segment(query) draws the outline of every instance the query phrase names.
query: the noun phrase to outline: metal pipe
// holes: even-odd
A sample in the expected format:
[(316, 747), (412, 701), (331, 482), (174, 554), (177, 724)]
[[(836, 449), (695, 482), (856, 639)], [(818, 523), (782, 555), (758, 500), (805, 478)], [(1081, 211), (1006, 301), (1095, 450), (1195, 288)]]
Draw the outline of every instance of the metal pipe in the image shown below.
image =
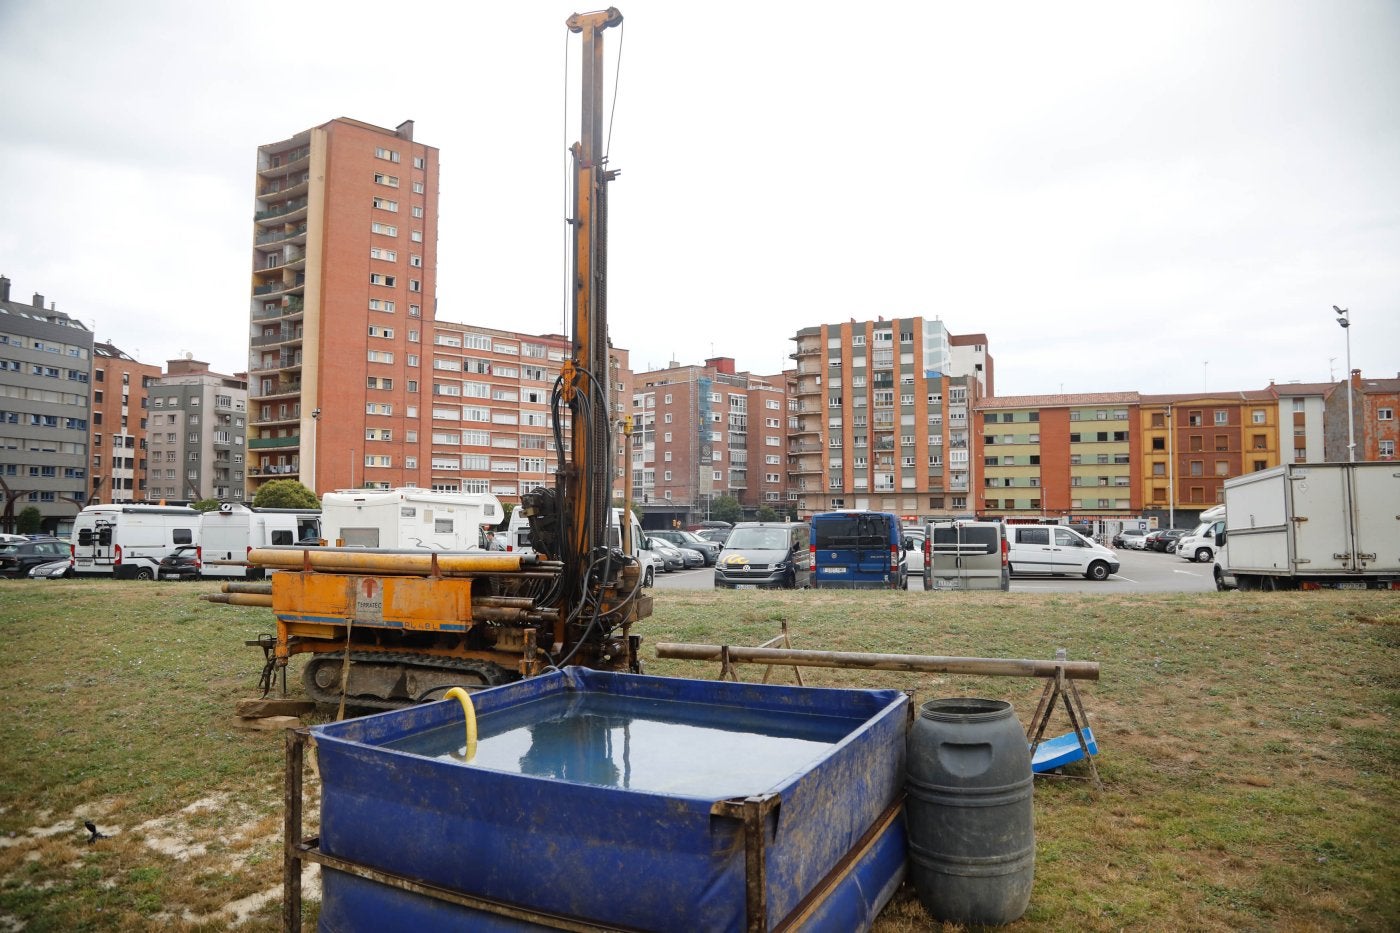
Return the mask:
[(265, 568), (298, 570), (308, 568), (315, 571), (358, 574), (428, 575), (436, 571), (446, 574), (457, 573), (513, 573), (537, 567), (518, 554), (491, 553), (397, 552), (312, 548), (256, 548), (249, 553), (249, 564)]
[(225, 582), (221, 588), (221, 592), (226, 593), (260, 594), (271, 595), (272, 591), (272, 582)]
[(206, 594), (201, 597), (204, 601), (215, 603), (249, 607), (272, 608), (273, 600), (271, 594), (251, 594), (230, 593), (226, 594)]
[(1098, 662), (930, 656), (759, 648), (677, 643), (659, 643), (656, 647), (657, 658), (708, 661), (719, 661), (725, 649), (731, 661), (797, 666), (870, 669), (1001, 676), (1054, 677), (1058, 668), (1063, 667), (1065, 676), (1072, 679), (1099, 680)]

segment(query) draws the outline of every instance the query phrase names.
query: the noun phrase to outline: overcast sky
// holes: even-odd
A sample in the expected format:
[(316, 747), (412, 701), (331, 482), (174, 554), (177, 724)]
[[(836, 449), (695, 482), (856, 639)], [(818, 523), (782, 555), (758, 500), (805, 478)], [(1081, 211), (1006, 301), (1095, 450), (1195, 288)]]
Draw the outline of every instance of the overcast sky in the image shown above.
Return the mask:
[[(631, 351), (634, 370), (725, 355), (758, 374), (784, 369), (798, 328), (880, 316), (940, 317), (953, 333), (987, 333), (1001, 394), (1255, 389), (1277, 382), (1342, 379), (1347, 345), (1330, 306), (1352, 310), (1352, 365), (1373, 378), (1400, 372), (1400, 2), (1389, 0), (1127, 3), (689, 3), (623, 0), (624, 27), (607, 31), (609, 96), (621, 47), (610, 161), (622, 174), (612, 188), (610, 298), (612, 342)], [(157, 364), (188, 352), (226, 373), (246, 368), (255, 148), (342, 115), (389, 128), (413, 118), (416, 140), (441, 149), (438, 318), (539, 334), (564, 329), (568, 144), (576, 137), (578, 42), (563, 26), (573, 3), (145, 2), (106, 0), (0, 0), (0, 267), (21, 302), (38, 292), (141, 361)]]

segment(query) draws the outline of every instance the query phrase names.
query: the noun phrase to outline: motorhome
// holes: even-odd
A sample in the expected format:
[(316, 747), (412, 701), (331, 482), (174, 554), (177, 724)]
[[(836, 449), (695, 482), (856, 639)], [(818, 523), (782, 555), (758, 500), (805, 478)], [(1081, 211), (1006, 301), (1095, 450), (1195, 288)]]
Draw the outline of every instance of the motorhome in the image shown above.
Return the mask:
[(246, 567), (247, 554), (253, 548), (290, 545), (320, 538), (320, 509), (259, 509), (233, 503), (223, 503), (218, 510), (204, 513), (201, 518), (198, 539), (202, 564), (201, 575), (205, 577), (255, 578), (261, 576), (262, 569)]
[(321, 537), (328, 546), (394, 549), (481, 550), (486, 546), (484, 527), (499, 525), (504, 513), (499, 500), (489, 493), (436, 492), (416, 487), (341, 490), (323, 495), (321, 513)]
[(1225, 530), (1225, 505), (1221, 504), (1203, 511), (1200, 516), (1200, 522), (1193, 531), (1178, 540), (1175, 552), (1177, 556), (1189, 561), (1208, 563), (1212, 561), (1217, 547), (1216, 536)]
[(201, 513), (188, 507), (117, 504), (94, 504), (83, 509), (74, 520), (71, 550), (74, 575), (112, 576), (122, 579), (155, 580), (160, 561), (178, 546), (198, 543)]

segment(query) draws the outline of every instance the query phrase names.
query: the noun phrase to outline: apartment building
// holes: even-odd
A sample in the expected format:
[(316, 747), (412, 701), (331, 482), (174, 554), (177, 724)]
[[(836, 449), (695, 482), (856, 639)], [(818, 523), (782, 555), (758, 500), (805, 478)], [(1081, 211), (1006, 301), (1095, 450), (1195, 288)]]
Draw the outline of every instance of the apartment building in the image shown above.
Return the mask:
[(140, 362), (110, 343), (94, 342), (92, 360), (92, 426), (91, 501), (119, 503), (146, 500), (148, 460), (148, 390), (162, 376), (160, 367)]
[(207, 363), (188, 357), (168, 361), (165, 375), (149, 387), (149, 440), (148, 499), (159, 501), (215, 499), (236, 502), (245, 498), (248, 386), (245, 375), (227, 375), (211, 372)]
[(643, 506), (647, 527), (668, 527), (674, 523), (688, 525), (705, 518), (715, 499), (727, 496), (736, 499), (750, 516), (764, 505), (777, 511), (789, 508), (786, 490), (787, 376), (762, 376), (736, 370), (732, 357), (712, 357), (700, 365), (671, 364), (665, 369), (635, 374), (632, 398), (633, 432), (631, 450), (633, 501)]
[(986, 398), (979, 402), (976, 413), (980, 428), (979, 451), (983, 474), (979, 511), (988, 517), (1059, 518), (1090, 521), (1135, 516), (1141, 508), (1141, 497), (1133, 478), (1141, 442), (1136, 426), (1138, 394), (1129, 392)]
[[(531, 335), (461, 323), (435, 321), (422, 359), (430, 401), (427, 463), (407, 463), (408, 468), (420, 467), (418, 483), (439, 491), (490, 492), (506, 503), (519, 503), (520, 496), (539, 486), (552, 485), (561, 453), (567, 454), (571, 446), (572, 415), (563, 406), (557, 441), (552, 396), (564, 362), (571, 355), (572, 341), (563, 335)], [(621, 425), (632, 383), (627, 351), (611, 348), (607, 411), (601, 413), (614, 427), (616, 476), (622, 478), (625, 452), (621, 439)], [(618, 481), (615, 493), (620, 499), (622, 483)]]
[(795, 338), (794, 405), (790, 413), (789, 482), (800, 516), (837, 508), (866, 508), (897, 512), (909, 520), (966, 515), (978, 507), (972, 492), (980, 485), (969, 415), (991, 383), (993, 369), (985, 335), (951, 336), (941, 321), (915, 317), (824, 325), (799, 330)]
[(0, 497), (0, 531), (13, 531), (16, 515), (31, 505), (41, 512), (43, 530), (63, 534), (88, 499), (89, 453), (91, 410), (92, 335), (81, 322), (45, 304), (45, 297), (37, 292), (29, 303), (11, 301), (11, 280), (0, 275)]
[(1400, 440), (1400, 422), (1396, 414), (1400, 407), (1400, 375), (1392, 379), (1362, 379), (1358, 370), (1355, 377), (1361, 391), (1353, 405), (1361, 408), (1362, 431), (1359, 437), (1356, 460), (1395, 460), (1397, 444)]
[(343, 117), (258, 148), (255, 184), (250, 316), (248, 478), (250, 492), (271, 479), (294, 478), (318, 492), (347, 487), (391, 487), (416, 483), (428, 450), (421, 415), (430, 378), (422, 374), (420, 344), (432, 327), (437, 264), (438, 150), (414, 140), (412, 120), (389, 130)]
[(1280, 464), (1280, 405), (1274, 386), (1268, 389), (1212, 394), (1143, 395), (1139, 397), (1143, 443), (1140, 478), (1144, 493), (1143, 508), (1164, 517), (1180, 510), (1202, 510), (1223, 501), (1223, 480)]
[[(1272, 383), (1269, 387), (1277, 406), (1277, 446), (1282, 462), (1320, 462), (1325, 460), (1325, 423), (1330, 396), (1341, 386), (1344, 393), (1344, 384), (1323, 383), (1313, 384), (1294, 383), (1280, 384)], [(1345, 404), (1343, 400), (1342, 417), (1345, 418)]]

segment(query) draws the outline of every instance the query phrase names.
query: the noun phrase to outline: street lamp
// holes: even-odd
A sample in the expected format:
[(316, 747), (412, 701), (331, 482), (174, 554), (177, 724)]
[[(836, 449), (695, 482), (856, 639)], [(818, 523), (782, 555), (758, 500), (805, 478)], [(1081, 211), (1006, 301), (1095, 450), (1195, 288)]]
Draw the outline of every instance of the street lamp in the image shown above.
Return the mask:
[(1333, 304), (1333, 308), (1337, 315), (1337, 323), (1346, 331), (1346, 358), (1347, 362), (1346, 371), (1348, 411), (1348, 461), (1355, 462), (1354, 419), (1352, 373), (1350, 355), (1349, 309), (1342, 309)]
[(313, 422), (313, 430), (312, 441), (310, 450), (311, 454), (310, 461), (311, 482), (306, 484), (314, 493), (316, 484), (315, 477), (316, 465), (316, 451), (319, 429), (319, 418), (321, 414), (321, 409), (317, 407), (312, 410), (311, 415)]

